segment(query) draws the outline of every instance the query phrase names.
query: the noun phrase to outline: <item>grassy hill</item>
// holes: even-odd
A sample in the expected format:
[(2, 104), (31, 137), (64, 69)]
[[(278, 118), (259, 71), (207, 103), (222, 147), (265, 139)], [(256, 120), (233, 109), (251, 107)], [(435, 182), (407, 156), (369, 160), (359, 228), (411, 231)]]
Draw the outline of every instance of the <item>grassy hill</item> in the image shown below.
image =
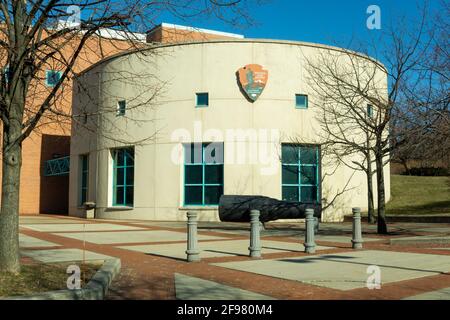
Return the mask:
[(387, 215), (422, 214), (420, 215), (433, 214), (446, 214), (450, 215), (450, 177), (433, 177), (411, 176), (391, 175), (391, 200), (387, 205)]

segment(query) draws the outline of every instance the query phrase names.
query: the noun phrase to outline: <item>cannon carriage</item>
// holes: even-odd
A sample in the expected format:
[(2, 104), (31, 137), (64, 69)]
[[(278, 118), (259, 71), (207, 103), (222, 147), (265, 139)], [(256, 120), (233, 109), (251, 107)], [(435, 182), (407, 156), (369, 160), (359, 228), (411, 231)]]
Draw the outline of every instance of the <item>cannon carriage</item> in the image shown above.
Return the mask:
[(320, 220), (321, 216), (322, 208), (321, 204), (309, 204), (296, 202), (284, 201), (262, 196), (228, 195), (224, 195), (220, 198), (219, 205), (219, 216), (221, 221), (226, 222), (250, 222), (250, 210), (260, 210), (260, 221), (263, 223), (271, 221), (289, 219), (304, 219), (306, 209), (310, 208), (314, 210), (314, 217)]

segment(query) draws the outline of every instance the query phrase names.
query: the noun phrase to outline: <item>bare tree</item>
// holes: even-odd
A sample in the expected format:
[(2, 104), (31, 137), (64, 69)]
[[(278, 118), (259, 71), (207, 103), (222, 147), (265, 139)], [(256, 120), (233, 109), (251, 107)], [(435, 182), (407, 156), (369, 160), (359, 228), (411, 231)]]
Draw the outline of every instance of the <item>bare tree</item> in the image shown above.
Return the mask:
[(313, 60), (305, 56), (308, 84), (314, 94), (311, 100), (311, 104), (315, 110), (315, 118), (320, 128), (317, 134), (316, 143), (320, 144), (323, 158), (329, 158), (328, 162), (342, 165), (356, 171), (361, 171), (365, 173), (367, 182), (368, 216), (370, 223), (374, 222), (374, 207), (373, 176), (376, 171), (373, 170), (374, 163), (373, 148), (375, 135), (371, 127), (374, 117), (373, 108), (365, 98), (360, 95), (352, 86), (355, 78), (364, 83), (373, 82), (370, 93), (380, 99), (383, 89), (379, 74), (383, 72), (383, 68), (375, 62), (351, 52), (340, 52), (330, 49), (324, 49)]
[[(408, 101), (405, 93), (412, 85), (411, 79), (417, 79), (417, 69), (429, 47), (429, 38), (425, 36), (425, 10), (416, 28), (411, 25), (398, 24), (390, 26), (383, 34), (383, 42), (378, 42), (376, 46), (365, 44), (359, 49), (360, 54), (350, 51), (338, 51), (331, 49), (323, 49), (321, 54), (313, 59), (306, 59), (310, 88), (314, 92), (312, 104), (318, 108), (318, 121), (323, 132), (323, 143), (333, 150), (334, 154), (348, 166), (356, 166), (367, 173), (369, 191), (371, 186), (370, 179), (372, 175), (371, 165), (373, 160), (375, 166), (377, 193), (377, 213), (378, 233), (384, 234), (388, 233), (385, 211), (385, 189), (384, 168), (393, 150), (404, 142), (405, 137), (400, 135), (393, 139), (390, 128), (393, 115)], [(355, 163), (349, 155), (359, 154), (363, 156), (363, 160)], [(369, 57), (369, 53), (383, 61), (385, 65)], [(419, 133), (419, 128), (415, 125), (414, 131)]]
[[(0, 115), (2, 127), (2, 188), (0, 222), (0, 271), (20, 272), (18, 232), (19, 189), (22, 158), (22, 142), (41, 126), (51, 123), (58, 125), (73, 118), (69, 107), (62, 107), (61, 101), (65, 90), (71, 86), (70, 80), (73, 75), (81, 70), (76, 66), (85, 59), (90, 60), (89, 42), (102, 40), (101, 33), (107, 29), (121, 36), (126, 43), (119, 50), (129, 49), (140, 50), (147, 47), (135, 33), (147, 31), (162, 13), (169, 13), (185, 19), (201, 16), (219, 19), (235, 24), (246, 24), (251, 19), (246, 9), (251, 3), (238, 0), (209, 1), (194, 0), (166, 0), (157, 2), (136, 0), (93, 0), (71, 1), (49, 0), (0, 0), (0, 61), (3, 65), (0, 83)], [(50, 88), (44, 85), (45, 77), (44, 70), (49, 66), (56, 66), (60, 73), (56, 82)], [(73, 20), (76, 11), (82, 12), (77, 19)], [(76, 115), (79, 121), (81, 115)], [(101, 48), (97, 54), (101, 55)]]
[(394, 152), (394, 159), (404, 165), (405, 171), (409, 172), (408, 162), (414, 161), (426, 166), (446, 166), (449, 170), (450, 160), (450, 112), (449, 108), (450, 98), (450, 90), (449, 85), (450, 81), (450, 26), (448, 22), (448, 17), (450, 13), (450, 3), (441, 0), (440, 10), (433, 17), (428, 28), (429, 45), (422, 58), (414, 68), (415, 73), (403, 87), (404, 97), (404, 104), (394, 113), (393, 140), (405, 138), (403, 144)]

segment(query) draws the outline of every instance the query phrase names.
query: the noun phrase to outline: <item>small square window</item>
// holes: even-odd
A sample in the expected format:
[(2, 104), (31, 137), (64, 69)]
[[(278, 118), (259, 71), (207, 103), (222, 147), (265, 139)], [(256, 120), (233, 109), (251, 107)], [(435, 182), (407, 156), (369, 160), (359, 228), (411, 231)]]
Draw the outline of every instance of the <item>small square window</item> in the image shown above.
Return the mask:
[(197, 99), (196, 104), (197, 107), (207, 107), (209, 104), (209, 94), (207, 93), (197, 93), (196, 96)]
[(125, 115), (126, 109), (126, 101), (124, 100), (120, 100), (119, 102), (118, 100), (117, 109), (117, 116), (121, 116)]
[(308, 107), (308, 95), (296, 94), (296, 108), (301, 109), (307, 109)]
[(60, 81), (62, 74), (62, 72), (53, 70), (47, 70), (46, 73), (46, 85), (50, 87), (54, 87)]

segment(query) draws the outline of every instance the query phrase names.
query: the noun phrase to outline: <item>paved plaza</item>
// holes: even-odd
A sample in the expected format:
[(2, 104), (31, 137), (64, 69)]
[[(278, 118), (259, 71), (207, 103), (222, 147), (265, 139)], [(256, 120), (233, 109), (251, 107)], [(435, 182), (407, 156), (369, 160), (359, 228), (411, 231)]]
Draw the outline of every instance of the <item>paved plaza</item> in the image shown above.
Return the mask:
[(57, 247), (61, 245), (54, 243), (47, 241), (46, 241), (33, 237), (22, 234), (20, 234), (19, 237), (19, 244), (20, 248), (26, 248), (47, 247)]
[(176, 298), (183, 300), (273, 300), (273, 298), (245, 290), (232, 287), (220, 284), (219, 283), (179, 274), (174, 274), (175, 278)]
[[(185, 242), (187, 239), (186, 233), (182, 232), (163, 231), (159, 230), (155, 231), (141, 231), (110, 232), (88, 233), (79, 232), (75, 233), (65, 233), (60, 235), (68, 238), (85, 241), (92, 243), (101, 244), (133, 243), (158, 242), (176, 242), (181, 241)], [(215, 240), (222, 239), (219, 237), (199, 235), (199, 240)]]
[(368, 250), (366, 251), (357, 251), (338, 254), (329, 254), (314, 256), (258, 261), (235, 262), (216, 264), (222, 267), (274, 277), (291, 280), (342, 290), (348, 290), (366, 287), (367, 276), (367, 267), (374, 265), (380, 267), (383, 284), (399, 281), (407, 280), (450, 272), (450, 256), (429, 255), (409, 253), (404, 253), (385, 251)]
[(50, 232), (57, 232), (86, 231), (107, 231), (130, 230), (142, 230), (142, 228), (130, 226), (126, 226), (106, 223), (99, 224), (93, 223), (87, 223), (83, 224), (79, 223), (70, 223), (68, 224), (30, 224), (24, 225), (24, 229), (25, 228), (37, 231)]
[[(201, 258), (207, 258), (237, 256), (248, 256), (249, 250), (248, 252), (249, 240), (228, 240), (218, 242), (216, 241), (200, 242), (199, 247)], [(121, 246), (120, 248), (144, 253), (169, 257), (177, 259), (186, 259), (186, 243), (178, 243), (176, 244), (154, 245), (126, 246)], [(304, 251), (303, 246), (299, 243), (272, 241), (263, 241), (261, 253), (263, 254), (289, 252), (295, 252), (299, 253)], [(321, 250), (330, 249), (330, 247), (317, 246), (316, 250)]]
[(46, 263), (72, 262), (80, 261), (105, 260), (111, 258), (111, 257), (104, 255), (84, 250), (76, 249), (55, 249), (53, 250), (23, 250), (21, 253), (25, 256), (30, 257), (38, 261)]
[[(249, 236), (249, 225), (244, 223), (199, 222), (199, 246), (201, 261), (197, 263), (186, 263), (186, 222), (123, 221), (111, 220), (89, 220), (45, 215), (20, 217), (20, 244), (22, 257), (45, 263), (95, 261), (116, 257), (122, 260), (122, 272), (113, 283), (107, 299), (222, 299), (255, 300), (278, 299), (441, 299), (450, 300), (450, 244), (444, 241), (428, 242), (427, 239), (445, 239), (450, 237), (450, 224), (390, 224), (390, 236), (380, 236), (376, 235), (376, 226), (363, 224), (364, 250), (351, 249), (351, 233), (352, 227), (350, 223), (332, 224), (322, 223), (316, 238), (316, 254), (304, 253), (304, 225), (300, 223), (269, 223), (261, 233), (262, 259), (248, 258)], [(381, 290), (371, 290), (367, 288), (369, 266), (379, 267), (381, 279)]]

